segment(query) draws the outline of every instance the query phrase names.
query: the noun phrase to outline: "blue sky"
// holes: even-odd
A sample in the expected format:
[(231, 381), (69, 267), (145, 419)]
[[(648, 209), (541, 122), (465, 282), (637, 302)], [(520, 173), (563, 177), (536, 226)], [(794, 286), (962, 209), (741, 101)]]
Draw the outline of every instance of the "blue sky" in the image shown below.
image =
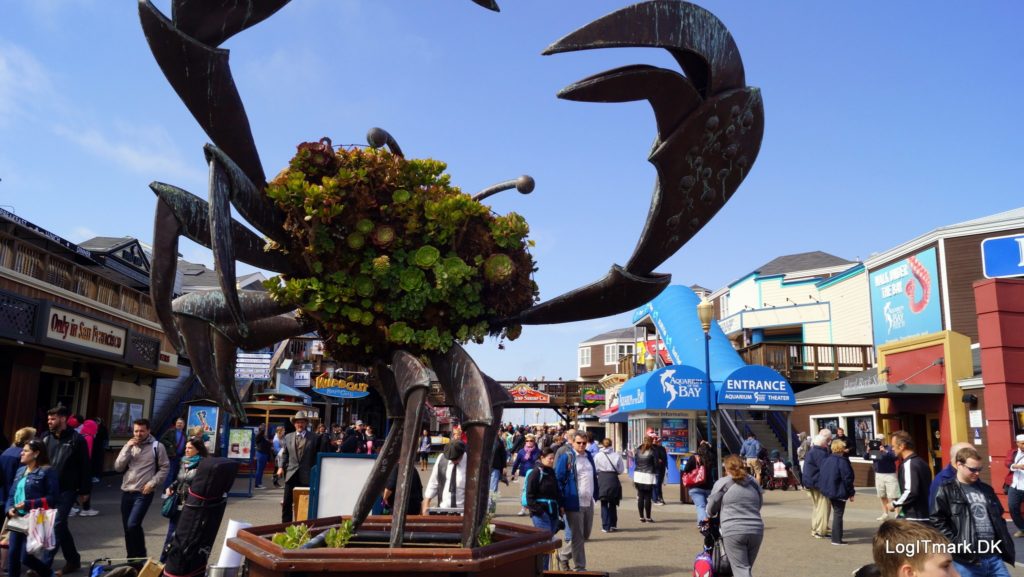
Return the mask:
[[(527, 198), (510, 191), (492, 198), (496, 212), (519, 211), (531, 223), (542, 298), (550, 298), (602, 277), (612, 263), (626, 263), (647, 215), (655, 173), (645, 157), (654, 136), (653, 116), (645, 103), (593, 104), (558, 101), (553, 95), (571, 82), (608, 68), (635, 63), (674, 67), (674, 61), (659, 49), (615, 49), (542, 57), (539, 52), (560, 36), (628, 2), (588, 0), (505, 0), (498, 15), (463, 0), (418, 3), (407, 0), (306, 0), (289, 5), (269, 20), (228, 41), (235, 79), (245, 103), (267, 174), (277, 174), (300, 142), (330, 136), (335, 144), (364, 142), (366, 129), (379, 125), (393, 133), (408, 155), (446, 160), (454, 182), (470, 193), (525, 172), (537, 178), (537, 190)], [(738, 192), (707, 227), (660, 268), (680, 283), (718, 288), (777, 256), (819, 249), (852, 260), (885, 250), (937, 227), (1024, 205), (1021, 153), (1024, 41), (1019, 30), (1024, 8), (1020, 2), (951, 3), (756, 2), (732, 0), (702, 3), (731, 29), (743, 57), (748, 84), (762, 88), (767, 120), (759, 160)], [(10, 0), (0, 7), (0, 206), (75, 242), (97, 235), (151, 238), (155, 199), (147, 186), (152, 179), (172, 183), (206, 197), (206, 172), (201, 147), (207, 140), (164, 80), (140, 32), (135, 3), (98, 0)], [(494, 341), (470, 349), (483, 369), (498, 379), (575, 377), (576, 343), (598, 333), (630, 324), (628, 314), (596, 321), (527, 329), (501, 352)], [(188, 260), (213, 262), (202, 247), (182, 245)]]

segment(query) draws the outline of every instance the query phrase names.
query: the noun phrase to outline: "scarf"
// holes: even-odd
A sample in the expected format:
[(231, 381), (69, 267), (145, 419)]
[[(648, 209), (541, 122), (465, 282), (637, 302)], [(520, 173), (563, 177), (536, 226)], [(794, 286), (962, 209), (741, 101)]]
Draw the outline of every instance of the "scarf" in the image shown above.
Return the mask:
[(198, 464), (202, 458), (200, 455), (196, 455), (192, 456), (186, 456), (181, 459), (181, 464), (184, 468), (189, 469), (195, 468)]

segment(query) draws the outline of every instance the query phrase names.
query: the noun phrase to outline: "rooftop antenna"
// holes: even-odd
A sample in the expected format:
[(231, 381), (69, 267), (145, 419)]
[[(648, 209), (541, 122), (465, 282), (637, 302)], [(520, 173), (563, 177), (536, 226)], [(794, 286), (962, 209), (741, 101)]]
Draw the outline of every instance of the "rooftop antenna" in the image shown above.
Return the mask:
[[(0, 208), (8, 209), (12, 213), (16, 213), (16, 211), (14, 205), (4, 204), (0, 204)], [(0, 178), (0, 182), (2, 182), (2, 178)]]

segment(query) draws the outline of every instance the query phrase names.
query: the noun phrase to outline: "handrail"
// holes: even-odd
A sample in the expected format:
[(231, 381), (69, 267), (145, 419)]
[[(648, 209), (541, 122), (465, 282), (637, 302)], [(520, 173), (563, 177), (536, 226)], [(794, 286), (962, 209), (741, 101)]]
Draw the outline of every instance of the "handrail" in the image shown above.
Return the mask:
[(170, 428), (175, 420), (182, 414), (186, 402), (194, 396), (197, 386), (202, 387), (201, 382), (196, 374), (192, 373), (187, 378), (185, 382), (188, 385), (180, 387), (178, 397), (173, 402), (166, 405), (168, 408), (158, 418), (153, 420), (154, 424), (159, 425), (152, 429), (155, 432), (163, 432)]
[(875, 350), (872, 345), (806, 343), (798, 342), (763, 342), (737, 350), (746, 363), (768, 366), (784, 374), (788, 374), (795, 370), (801, 371), (826, 372), (836, 375), (841, 372), (849, 372), (867, 370), (876, 365)]
[[(768, 423), (773, 433), (778, 440), (781, 446), (786, 447), (786, 421), (780, 411), (767, 411)], [(798, 432), (793, 428), (791, 439), (793, 443), (790, 449), (790, 454), (795, 456), (797, 448), (799, 447)]]

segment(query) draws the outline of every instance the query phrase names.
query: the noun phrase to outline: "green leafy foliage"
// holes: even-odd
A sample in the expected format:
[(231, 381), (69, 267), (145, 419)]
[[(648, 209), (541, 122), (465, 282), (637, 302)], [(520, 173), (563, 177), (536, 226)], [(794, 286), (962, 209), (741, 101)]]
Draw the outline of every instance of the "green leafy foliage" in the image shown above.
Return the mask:
[(290, 239), (283, 247), (270, 242), (265, 249), (285, 252), (304, 263), (303, 271), (265, 283), (276, 300), (299, 308), (316, 322), (333, 357), (366, 365), (400, 347), (417, 354), (446, 351), (453, 342), (482, 341), (487, 334), (513, 339), (521, 333), (521, 325), (504, 326), (500, 321), (531, 307), (537, 300), (538, 291), (531, 275), (537, 269), (529, 252), (528, 225), (520, 214), (493, 215), (489, 208), (452, 186), (444, 164), (433, 159), (402, 159), (382, 149), (334, 150), (327, 138), (317, 143), (302, 143), (288, 167), (268, 185), (267, 194), (284, 211)]
[(480, 528), (477, 538), (477, 542), (478, 546), (484, 546), (492, 544), (494, 535), (495, 527), (492, 523), (493, 518), (493, 514), (488, 514), (485, 518)]
[(348, 544), (354, 533), (353, 524), (350, 519), (344, 521), (340, 526), (333, 527), (326, 532), (325, 539), (326, 546), (330, 548), (343, 548)]
[(285, 549), (297, 549), (309, 541), (311, 537), (308, 526), (304, 524), (289, 525), (283, 533), (275, 533), (271, 541)]

